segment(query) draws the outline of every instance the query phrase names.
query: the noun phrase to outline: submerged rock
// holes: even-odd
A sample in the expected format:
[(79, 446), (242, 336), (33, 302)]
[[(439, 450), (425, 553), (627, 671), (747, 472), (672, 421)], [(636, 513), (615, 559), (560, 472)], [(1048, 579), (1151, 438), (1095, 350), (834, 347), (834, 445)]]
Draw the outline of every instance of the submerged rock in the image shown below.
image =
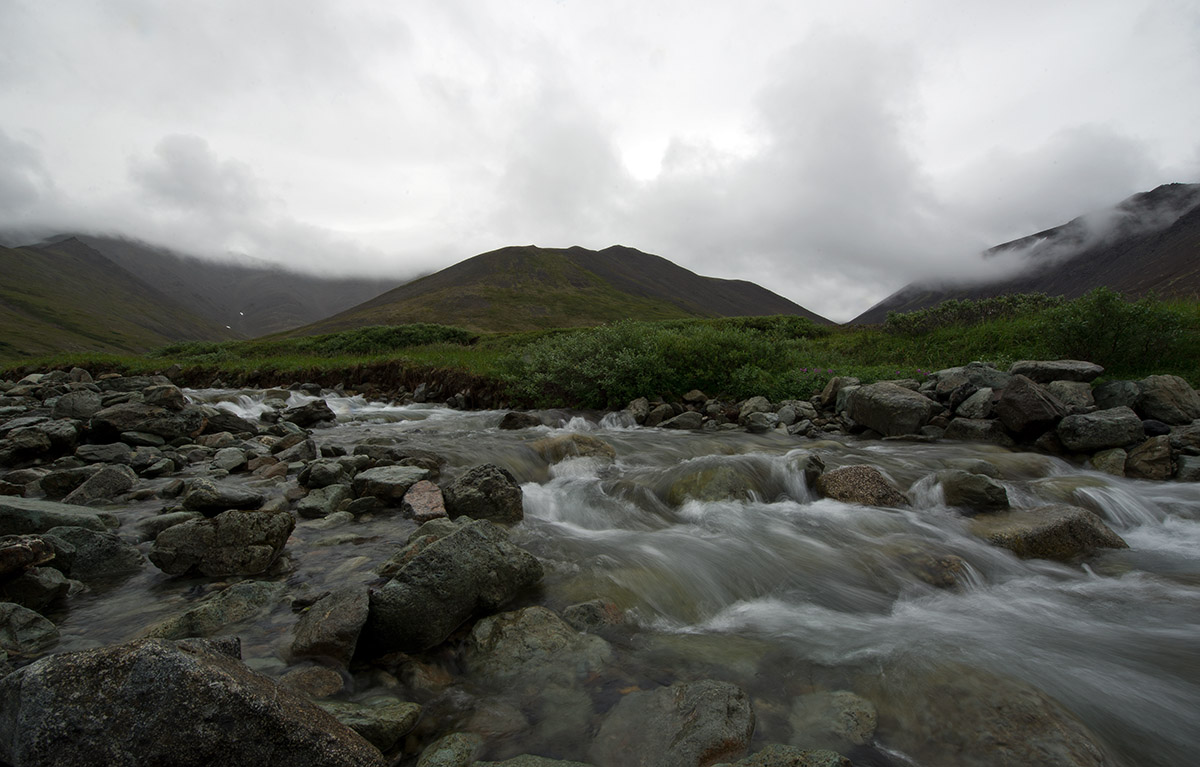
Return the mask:
[(993, 544), (1010, 550), (1021, 558), (1042, 558), (1069, 562), (1091, 553), (1100, 548), (1129, 548), (1124, 540), (1087, 509), (1066, 505), (1053, 505), (998, 514), (983, 515), (973, 518), (970, 529), (973, 534)]
[(833, 751), (820, 749), (814, 750), (803, 749), (793, 746), (777, 744), (769, 744), (758, 752), (732, 763), (723, 763), (712, 767), (854, 767), (849, 759)]
[(375, 697), (359, 702), (331, 701), (318, 703), (320, 707), (382, 751), (387, 751), (396, 746), (400, 739), (415, 727), (422, 713), (421, 705), (390, 697)]
[[(615, 459), (616, 455), (615, 449), (607, 442), (594, 436), (583, 434), (567, 434), (533, 441), (530, 447), (549, 463), (556, 463), (568, 458), (583, 457)], [(665, 422), (662, 426), (667, 427)]]
[(816, 489), (822, 495), (842, 502), (885, 507), (905, 507), (909, 505), (907, 499), (892, 482), (885, 477), (877, 468), (865, 465), (857, 465), (844, 467), (821, 474), (816, 481)]
[(283, 584), (260, 581), (248, 581), (229, 586), (197, 605), (180, 614), (164, 620), (152, 626), (141, 635), (145, 638), (180, 639), (192, 637), (208, 637), (224, 632), (227, 626), (254, 616), (277, 601), (284, 588)]
[(591, 760), (600, 767), (623, 767), (630, 765), (653, 767), (701, 766), (737, 758), (746, 752), (754, 729), (755, 719), (749, 695), (729, 682), (705, 681), (681, 683), (651, 691), (630, 693), (620, 700), (604, 718), (591, 749)]
[(789, 720), (792, 730), (791, 744), (813, 749), (847, 750), (851, 747), (868, 743), (874, 734), (877, 722), (877, 711), (871, 702), (852, 692), (842, 690), (829, 692), (819, 692), (801, 696), (794, 700)]
[(466, 666), (474, 674), (493, 680), (504, 680), (519, 676), (535, 676), (540, 679), (568, 683), (577, 676), (599, 671), (611, 658), (612, 651), (607, 642), (599, 637), (578, 632), (552, 611), (544, 607), (534, 606), (486, 617), (476, 623), (467, 641), (464, 656)]
[(222, 653), (220, 644), (196, 639), (179, 643), (150, 638), (99, 649), (60, 654), (43, 659), (0, 679), (0, 760), (21, 767), (61, 765), (106, 767), (119, 764), (158, 764), (185, 767), (285, 764), (291, 767), (335, 767), (355, 765), (382, 767), (385, 763), (377, 749), (321, 709), (247, 668), (239, 659)]
[(500, 430), (517, 430), (536, 427), (541, 425), (541, 420), (536, 416), (530, 413), (517, 411), (509, 411), (502, 418), (498, 426)]
[(949, 469), (938, 473), (938, 480), (941, 484), (947, 505), (964, 508), (975, 513), (1005, 510), (1009, 508), (1009, 500), (1005, 487), (995, 480), (985, 475), (973, 473), (958, 469)]

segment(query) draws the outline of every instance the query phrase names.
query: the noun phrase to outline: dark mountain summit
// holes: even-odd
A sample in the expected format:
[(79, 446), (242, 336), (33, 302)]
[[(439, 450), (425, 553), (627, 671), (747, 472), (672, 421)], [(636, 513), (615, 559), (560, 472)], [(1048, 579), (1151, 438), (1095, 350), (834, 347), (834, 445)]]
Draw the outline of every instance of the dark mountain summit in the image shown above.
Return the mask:
[(1066, 224), (991, 248), (984, 255), (984, 259), (1009, 259), (1015, 261), (1012, 277), (981, 283), (913, 283), (901, 289), (851, 321), (855, 324), (883, 323), (889, 311), (905, 312), (934, 306), (948, 299), (977, 299), (1009, 294), (1037, 292), (1074, 298), (1102, 285), (1134, 297), (1153, 291), (1162, 297), (1194, 298), (1200, 295), (1200, 184), (1169, 184), (1130, 197), (1110, 209), (1074, 219)]
[(470, 258), (394, 289), (360, 305), (297, 331), (301, 333), (327, 332), (368, 325), (429, 322), (460, 326), (479, 331), (509, 331), (591, 325), (627, 318), (648, 320), (701, 317), (787, 314), (803, 316), (826, 325), (829, 321), (754, 283), (700, 276), (663, 258), (618, 245), (597, 252), (578, 247), (562, 249), (522, 246), (502, 248)]

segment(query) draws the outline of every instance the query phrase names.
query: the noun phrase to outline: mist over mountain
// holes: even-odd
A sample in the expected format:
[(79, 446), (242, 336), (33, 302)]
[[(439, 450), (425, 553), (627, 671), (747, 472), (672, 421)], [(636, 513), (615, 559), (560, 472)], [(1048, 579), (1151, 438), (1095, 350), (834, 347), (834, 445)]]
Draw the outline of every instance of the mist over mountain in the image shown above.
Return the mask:
[(1074, 298), (1103, 285), (1135, 298), (1153, 291), (1161, 297), (1193, 298), (1200, 295), (1200, 184), (1168, 184), (1132, 196), (1108, 209), (1080, 216), (1062, 225), (993, 247), (982, 255), (988, 271), (1003, 275), (973, 282), (918, 282), (907, 285), (852, 320), (851, 324), (883, 323), (890, 311), (905, 312), (926, 308), (951, 299), (977, 299), (1017, 293), (1037, 292)]
[(328, 332), (366, 325), (434, 322), (483, 331), (509, 331), (591, 325), (622, 319), (656, 319), (783, 314), (804, 316), (822, 324), (832, 322), (756, 284), (740, 280), (728, 280), (700, 276), (663, 258), (619, 245), (595, 251), (576, 246), (564, 249), (517, 245), (481, 254), (396, 288), (351, 309), (297, 331), (301, 333)]

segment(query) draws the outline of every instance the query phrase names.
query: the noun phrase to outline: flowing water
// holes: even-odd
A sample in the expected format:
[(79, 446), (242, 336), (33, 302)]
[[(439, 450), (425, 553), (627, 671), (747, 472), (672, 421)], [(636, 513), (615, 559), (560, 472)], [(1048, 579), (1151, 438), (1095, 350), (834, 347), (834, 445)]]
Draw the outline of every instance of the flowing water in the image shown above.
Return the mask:
[[(490, 732), (489, 755), (497, 758), (532, 750), (566, 758), (585, 758), (596, 720), (624, 691), (707, 677), (728, 680), (750, 691), (758, 716), (755, 745), (789, 740), (788, 712), (795, 696), (822, 690), (854, 690), (878, 705), (881, 724), (874, 743), (852, 753), (857, 764), (937, 764), (939, 749), (904, 731), (907, 711), (944, 692), (949, 674), (959, 695), (996, 689), (997, 679), (1017, 680), (1042, 692), (1084, 723), (1116, 764), (1187, 765), (1200, 755), (1200, 484), (1139, 482), (1086, 471), (1057, 459), (982, 445), (808, 439), (739, 431), (681, 432), (633, 427), (619, 414), (542, 413), (559, 426), (500, 432), (501, 412), (461, 412), (430, 406), (396, 407), (330, 395), (339, 425), (315, 431), (316, 442), (348, 449), (367, 440), (427, 449), (447, 458), (443, 479), (487, 461), (508, 468), (524, 486), (525, 520), (512, 529), (512, 539), (544, 560), (547, 579), (530, 601), (556, 609), (601, 596), (624, 609), (627, 623), (602, 635), (613, 644), (613, 662), (583, 688), (540, 708), (518, 692), (462, 683), (438, 686), (436, 677), (462, 672), (454, 650), (461, 636), (410, 668), (358, 668), (346, 681), (350, 698), (390, 691), (424, 702), (429, 735), (469, 721)], [(1078, 566), (1015, 557), (970, 535), (966, 518), (945, 506), (933, 475), (942, 468), (979, 466), (978, 460), (994, 466), (1016, 507), (1068, 502), (1095, 511), (1130, 544), (1128, 550), (1106, 552)], [(141, 574), (76, 600), (61, 621), (64, 650), (123, 641), (216, 589), (209, 579), (169, 578), (148, 565)], [(323, 521), (301, 520), (287, 548), (293, 570), (274, 578), (313, 593), (345, 581), (373, 582), (373, 572), (415, 527), (398, 516), (383, 515), (330, 528)], [(866, 463), (880, 468), (914, 499), (911, 510), (884, 510), (819, 499), (805, 484), (800, 460), (815, 451), (829, 467)], [(271, 675), (283, 674), (294, 613), (284, 603), (253, 620), (236, 624), (247, 663)], [(548, 464), (531, 444), (540, 439), (573, 433), (598, 437), (614, 447), (617, 459), (575, 458)], [(261, 393), (204, 390), (189, 395), (252, 418), (267, 409)], [(732, 488), (716, 500), (695, 500), (680, 492), (698, 477)], [(161, 511), (162, 500), (137, 503), (119, 512), (128, 523)], [(949, 739), (961, 724), (943, 701), (939, 733), (924, 738)], [(285, 492), (282, 482), (241, 480), (272, 496)], [(292, 406), (312, 399), (293, 392)]]

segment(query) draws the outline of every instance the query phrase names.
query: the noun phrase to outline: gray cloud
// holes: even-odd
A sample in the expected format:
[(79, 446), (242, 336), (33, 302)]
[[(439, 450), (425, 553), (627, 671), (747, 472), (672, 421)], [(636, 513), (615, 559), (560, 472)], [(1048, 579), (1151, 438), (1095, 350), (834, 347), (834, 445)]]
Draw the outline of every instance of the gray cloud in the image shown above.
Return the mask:
[(4, 130), (0, 129), (0, 207), (13, 224), (19, 222), (21, 216), (38, 206), (48, 195), (53, 194), (54, 186), (40, 154), (33, 146), (9, 136)]

